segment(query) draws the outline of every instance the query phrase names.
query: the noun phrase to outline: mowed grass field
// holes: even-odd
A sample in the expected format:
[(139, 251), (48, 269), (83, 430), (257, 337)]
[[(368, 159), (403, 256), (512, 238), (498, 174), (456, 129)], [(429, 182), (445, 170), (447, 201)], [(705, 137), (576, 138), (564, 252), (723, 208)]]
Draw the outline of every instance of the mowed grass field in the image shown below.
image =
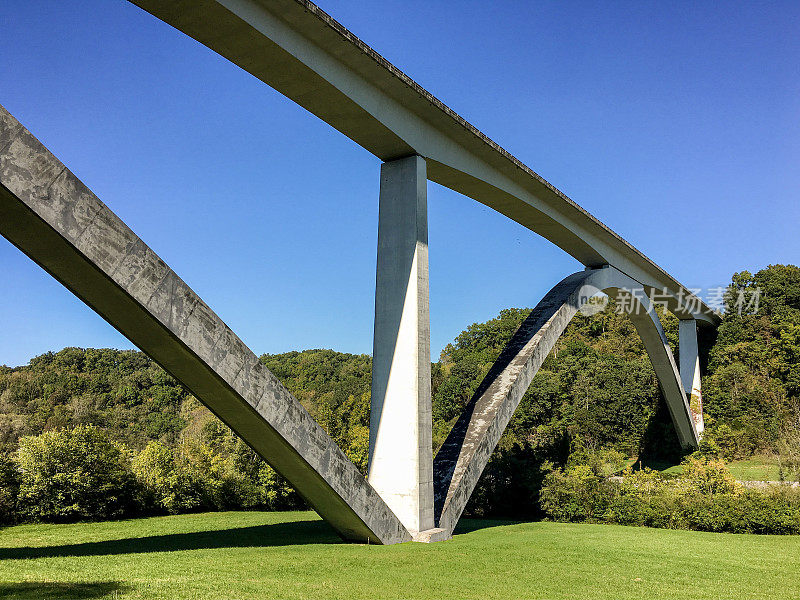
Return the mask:
[[(748, 459), (729, 462), (725, 464), (735, 479), (742, 481), (780, 481), (780, 466), (777, 456), (754, 456)], [(682, 465), (673, 465), (656, 463), (647, 466), (666, 473), (677, 474), (682, 473)], [(798, 473), (790, 467), (784, 466), (784, 481), (798, 481)], [(635, 466), (635, 461), (629, 461), (629, 466)]]
[(384, 547), (342, 543), (327, 525), (310, 512), (228, 512), (76, 525), (25, 525), (0, 529), (0, 599), (171, 599), (235, 600), (356, 598), (361, 599), (635, 599), (800, 599), (800, 537), (716, 534), (598, 525), (465, 521), (452, 541), (428, 545), (413, 543)]

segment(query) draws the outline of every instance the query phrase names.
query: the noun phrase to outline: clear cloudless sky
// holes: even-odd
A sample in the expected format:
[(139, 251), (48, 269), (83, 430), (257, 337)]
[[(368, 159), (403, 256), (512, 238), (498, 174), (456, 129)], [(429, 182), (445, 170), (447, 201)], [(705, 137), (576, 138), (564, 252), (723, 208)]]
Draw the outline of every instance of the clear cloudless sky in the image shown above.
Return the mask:
[[(429, 0), (323, 1), (321, 6), (389, 60), (691, 288), (725, 285), (734, 271), (800, 261), (800, 4), (796, 2), (433, 2)], [(175, 270), (256, 353), (325, 347), (355, 353), (371, 353), (379, 160), (284, 97), (204, 47), (123, 0), (1, 0), (0, 5), (0, 102), (40, 139)], [(533, 306), (554, 283), (582, 266), (555, 246), (476, 202), (429, 183), (432, 356), (468, 324), (493, 317), (502, 307)], [(0, 364), (24, 365), (32, 356), (67, 346), (131, 348), (131, 344), (4, 239), (0, 237)]]

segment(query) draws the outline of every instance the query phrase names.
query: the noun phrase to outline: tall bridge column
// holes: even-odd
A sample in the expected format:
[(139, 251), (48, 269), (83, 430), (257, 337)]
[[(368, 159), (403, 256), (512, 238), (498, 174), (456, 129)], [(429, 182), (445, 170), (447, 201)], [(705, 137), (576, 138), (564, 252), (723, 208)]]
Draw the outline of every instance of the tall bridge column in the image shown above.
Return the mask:
[(427, 177), (425, 160), (418, 155), (383, 163), (381, 170), (373, 359), (368, 480), (405, 526), (414, 534), (434, 528), (433, 501), (432, 438), (427, 216)]
[(689, 404), (692, 416), (698, 435), (702, 435), (704, 424), (702, 408), (701, 379), (697, 335), (697, 323), (695, 319), (681, 319), (679, 323), (679, 351), (680, 373), (684, 390), (689, 396)]

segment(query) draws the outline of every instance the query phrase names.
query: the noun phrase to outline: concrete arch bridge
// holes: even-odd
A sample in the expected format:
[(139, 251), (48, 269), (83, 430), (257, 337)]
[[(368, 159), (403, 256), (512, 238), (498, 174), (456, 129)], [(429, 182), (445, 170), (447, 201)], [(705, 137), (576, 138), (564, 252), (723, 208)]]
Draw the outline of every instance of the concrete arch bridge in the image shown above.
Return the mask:
[[(696, 447), (702, 430), (697, 347), (697, 324), (715, 326), (720, 319), (698, 298), (649, 259), (411, 80), (315, 5), (304, 0), (132, 0), (140, 7), (215, 51), (316, 115), (381, 159), (369, 473), (365, 479), (318, 424), (245, 345), (181, 279), (103, 203), (5, 109), (0, 108), (0, 233), (177, 378), (288, 480), (307, 501), (345, 540), (389, 544), (411, 540), (434, 541), (449, 538), (498, 440), (541, 363), (576, 312), (596, 293), (639, 289), (631, 316), (652, 362), (682, 446)], [(432, 458), (426, 182), (430, 179), (485, 204), (556, 244), (587, 267), (556, 285), (535, 308), (498, 359), (436, 456)], [(680, 369), (676, 364), (648, 295), (656, 291), (680, 321)]]

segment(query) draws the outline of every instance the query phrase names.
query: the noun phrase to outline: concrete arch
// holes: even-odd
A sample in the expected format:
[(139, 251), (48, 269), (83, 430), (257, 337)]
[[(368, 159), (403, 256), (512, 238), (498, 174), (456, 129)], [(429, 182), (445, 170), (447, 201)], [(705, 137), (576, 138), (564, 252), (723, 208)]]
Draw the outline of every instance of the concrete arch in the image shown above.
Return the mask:
[[(573, 317), (589, 299), (601, 292), (613, 295), (620, 289), (640, 290), (643, 286), (612, 266), (575, 273), (558, 283), (537, 305), (512, 338), (484, 379), (434, 459), (434, 511), (438, 527), (450, 533), (454, 529), (487, 463), (510, 419), (541, 365)], [(678, 369), (659, 320), (648, 299), (642, 295), (634, 295), (635, 309), (630, 316), (642, 340), (655, 371), (681, 444), (684, 448), (697, 447), (699, 440)]]
[(275, 468), (344, 539), (385, 544), (411, 540), (411, 535), (384, 501), (316, 421), (222, 320), (136, 235), (26, 129), (0, 105), (0, 233), (167, 370)]

